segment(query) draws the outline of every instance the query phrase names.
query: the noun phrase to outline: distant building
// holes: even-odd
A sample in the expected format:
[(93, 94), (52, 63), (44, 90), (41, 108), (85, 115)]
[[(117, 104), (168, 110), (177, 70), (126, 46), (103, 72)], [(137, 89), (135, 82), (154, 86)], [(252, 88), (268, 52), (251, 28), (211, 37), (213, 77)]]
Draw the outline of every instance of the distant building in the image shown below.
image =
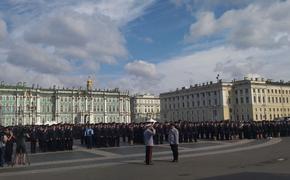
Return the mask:
[(148, 119), (152, 118), (156, 120), (159, 120), (160, 118), (160, 98), (152, 95), (148, 95), (144, 94), (146, 95), (136, 95), (132, 97), (131, 98), (131, 114), (132, 122), (144, 122)]
[(196, 121), (210, 121), (231, 120), (233, 121), (248, 120), (258, 121), (263, 120), (270, 120), (290, 116), (290, 83), (278, 82), (273, 82), (270, 80), (265, 80), (262, 78), (256, 78), (254, 79), (246, 78), (243, 80), (228, 82), (223, 82), (220, 79), (217, 83), (209, 82), (210, 83), (197, 84), (188, 88), (184, 87), (175, 91), (160, 94), (161, 108), (161, 121), (175, 121), (179, 120)]
[(93, 90), (92, 80), (87, 80), (87, 89), (83, 90), (81, 89), (64, 89), (56, 88), (46, 89), (38, 87), (27, 87), (23, 84), (15, 86), (7, 86), (2, 83), (0, 87), (0, 124), (6, 126), (21, 124), (42, 124), (65, 123), (98, 123), (102, 122), (107, 123), (111, 122), (126, 123), (131, 123), (130, 112), (130, 103), (129, 92), (121, 92), (117, 89), (111, 90)]

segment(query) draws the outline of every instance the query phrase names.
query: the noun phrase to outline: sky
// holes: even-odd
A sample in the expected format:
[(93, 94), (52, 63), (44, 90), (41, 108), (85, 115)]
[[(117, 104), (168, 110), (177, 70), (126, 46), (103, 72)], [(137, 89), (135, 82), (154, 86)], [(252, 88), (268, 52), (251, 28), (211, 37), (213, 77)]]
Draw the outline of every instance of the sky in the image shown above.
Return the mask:
[(216, 80), (217, 73), (225, 82), (234, 79), (242, 79), (246, 76), (251, 77), (263, 77), (267, 79), (290, 81), (290, 0), (143, 0), (0, 0), (0, 80), (11, 85), (26, 81), (27, 86), (37, 85), (47, 88), (52, 86), (72, 88), (85, 87), (86, 81), (89, 77), (94, 80), (94, 87), (98, 89), (105, 89), (118, 88), (122, 90), (129, 90), (131, 94), (140, 93), (150, 93), (157, 94), (192, 85)]

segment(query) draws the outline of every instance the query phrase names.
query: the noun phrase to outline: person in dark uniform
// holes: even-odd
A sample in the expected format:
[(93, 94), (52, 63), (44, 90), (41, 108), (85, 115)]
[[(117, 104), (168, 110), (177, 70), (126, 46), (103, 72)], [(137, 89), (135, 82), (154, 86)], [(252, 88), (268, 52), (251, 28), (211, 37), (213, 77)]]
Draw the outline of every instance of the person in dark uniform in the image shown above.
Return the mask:
[(120, 128), (119, 124), (117, 124), (114, 129), (114, 142), (115, 146), (119, 147), (120, 145), (120, 137), (121, 131), (120, 133)]
[(160, 135), (160, 139), (159, 137), (160, 144), (163, 144), (164, 140), (165, 133), (164, 128), (163, 126), (165, 125), (161, 123), (159, 127)]
[(70, 131), (70, 127), (69, 126), (65, 126), (64, 129), (64, 150), (69, 150), (69, 145)]
[(134, 129), (133, 125), (129, 125), (128, 130), (127, 128), (128, 132), (127, 135), (128, 133), (128, 141), (130, 145), (133, 145), (134, 143)]
[(107, 133), (108, 143), (109, 147), (113, 147), (114, 145), (114, 134), (113, 125), (109, 125), (107, 129)]
[(126, 137), (127, 135), (126, 130), (127, 132), (126, 125), (125, 124), (121, 124), (120, 129), (121, 134), (123, 143), (127, 142), (126, 141)]
[(4, 160), (5, 158), (5, 163), (9, 166), (11, 165), (12, 167), (12, 158), (13, 150), (13, 146), (15, 139), (13, 133), (11, 129), (7, 129), (5, 133), (7, 138), (5, 146), (5, 155)]
[(86, 128), (85, 127), (81, 127), (81, 134), (80, 132), (81, 136), (80, 134), (81, 141), (81, 145), (86, 145), (86, 140), (84, 135), (86, 130)]
[(188, 124), (186, 121), (183, 126), (183, 142), (188, 143), (189, 141), (189, 130), (188, 132), (189, 128), (188, 129)]
[(153, 136), (154, 142), (154, 144), (160, 144), (161, 129), (160, 128), (159, 123), (155, 123), (154, 127), (156, 131), (156, 133), (154, 137)]
[(21, 125), (17, 128), (15, 137), (16, 141), (16, 151), (15, 164), (24, 165), (26, 164), (27, 157), (26, 150), (26, 146), (25, 142), (26, 138), (29, 138), (29, 136), (26, 129)]
[(65, 133), (65, 125), (62, 125), (60, 128), (60, 132), (61, 130), (60, 135), (60, 143), (59, 147), (60, 145), (60, 150), (63, 151), (65, 150), (65, 144), (66, 146), (65, 142), (66, 144)]
[(229, 123), (228, 122), (224, 124), (224, 130), (225, 138), (226, 140), (230, 140), (230, 130)]
[(101, 133), (101, 125), (99, 124), (94, 128), (94, 132), (95, 142), (96, 148), (100, 148), (101, 146), (101, 137), (100, 139)]
[(204, 139), (204, 123), (200, 123), (199, 125), (198, 123), (198, 132), (199, 136), (197, 136), (201, 139)]
[(43, 145), (42, 138), (43, 130), (43, 126), (42, 126), (38, 128), (37, 129), (37, 136), (38, 146), (41, 152), (43, 152)]
[(212, 133), (211, 138), (213, 140), (217, 140), (218, 139), (217, 135), (218, 137), (218, 126), (216, 122), (214, 124), (213, 122), (211, 133)]
[(243, 131), (244, 127), (243, 129), (244, 123), (242, 122), (241, 121), (238, 125), (238, 133), (239, 139), (243, 139), (244, 137)]
[(97, 138), (98, 134), (98, 131), (96, 123), (95, 125), (92, 125), (92, 130), (93, 128), (94, 133), (92, 137), (92, 138), (93, 145), (92, 145), (95, 149), (97, 146), (97, 140), (98, 136)]
[(194, 123), (191, 130), (193, 132), (193, 136), (194, 142), (197, 142), (198, 134), (198, 130), (197, 123)]
[(33, 127), (31, 131), (29, 136), (30, 136), (31, 151), (31, 153), (36, 153), (36, 149), (37, 137), (37, 132), (35, 127)]
[(251, 139), (257, 139), (257, 127), (256, 123), (251, 123), (250, 128)]
[(204, 125), (205, 138), (208, 139), (210, 138), (210, 126), (208, 122)]
[(73, 127), (71, 126), (69, 126), (69, 139), (68, 150), (73, 150), (74, 138), (73, 131)]
[(42, 136), (41, 136), (43, 143), (43, 152), (47, 152), (49, 149), (50, 141), (49, 136), (48, 127), (45, 127), (43, 130)]
[(49, 143), (48, 144), (48, 150), (51, 151), (56, 151), (56, 126), (54, 126), (56, 125), (52, 126), (48, 132)]

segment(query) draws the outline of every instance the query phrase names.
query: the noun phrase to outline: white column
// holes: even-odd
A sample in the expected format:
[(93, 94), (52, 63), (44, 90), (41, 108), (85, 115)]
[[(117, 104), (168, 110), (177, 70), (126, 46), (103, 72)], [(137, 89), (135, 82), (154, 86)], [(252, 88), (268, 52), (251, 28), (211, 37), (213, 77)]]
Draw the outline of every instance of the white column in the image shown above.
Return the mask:
[(107, 99), (105, 95), (104, 98), (104, 122), (107, 123)]
[(40, 108), (41, 110), (40, 103), (40, 96), (37, 92), (36, 103), (36, 123), (39, 124), (40, 124), (40, 112), (41, 114)]
[(58, 124), (59, 116), (59, 98), (58, 94), (55, 98), (55, 120)]

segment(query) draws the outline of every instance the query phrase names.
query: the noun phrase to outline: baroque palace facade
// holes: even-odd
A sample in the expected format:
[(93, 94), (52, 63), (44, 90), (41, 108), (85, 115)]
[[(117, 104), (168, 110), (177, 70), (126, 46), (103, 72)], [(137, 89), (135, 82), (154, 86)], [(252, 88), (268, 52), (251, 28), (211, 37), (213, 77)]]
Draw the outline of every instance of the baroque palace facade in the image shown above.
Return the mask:
[(101, 123), (99, 122), (107, 123), (112, 122), (127, 123), (131, 123), (130, 112), (130, 101), (129, 92), (121, 92), (117, 89), (111, 90), (92, 90), (93, 85), (92, 80), (87, 80), (87, 89), (84, 90), (80, 89), (68, 89), (50, 88), (52, 89), (34, 88), (26, 87), (25, 85), (9, 86), (1, 84), (0, 89), (0, 125), (7, 126), (21, 124), (42, 124), (65, 123)]
[(231, 82), (224, 82), (221, 80), (215, 83), (211, 82), (192, 86), (188, 88), (184, 87), (175, 91), (160, 94), (161, 108), (161, 121), (175, 121), (179, 120), (196, 121), (219, 121), (223, 120), (242, 121), (250, 121), (273, 120), (290, 116), (290, 82), (286, 83), (282, 81), (278, 82), (274, 82), (271, 80), (266, 80), (262, 78), (249, 78), (245, 77), (244, 80), (234, 80)]
[(145, 94), (143, 95), (134, 95), (131, 99), (130, 103), (131, 107), (131, 114), (132, 122), (145, 122), (149, 119), (152, 118), (155, 120), (159, 121), (160, 119), (160, 101), (159, 97), (153, 95)]

